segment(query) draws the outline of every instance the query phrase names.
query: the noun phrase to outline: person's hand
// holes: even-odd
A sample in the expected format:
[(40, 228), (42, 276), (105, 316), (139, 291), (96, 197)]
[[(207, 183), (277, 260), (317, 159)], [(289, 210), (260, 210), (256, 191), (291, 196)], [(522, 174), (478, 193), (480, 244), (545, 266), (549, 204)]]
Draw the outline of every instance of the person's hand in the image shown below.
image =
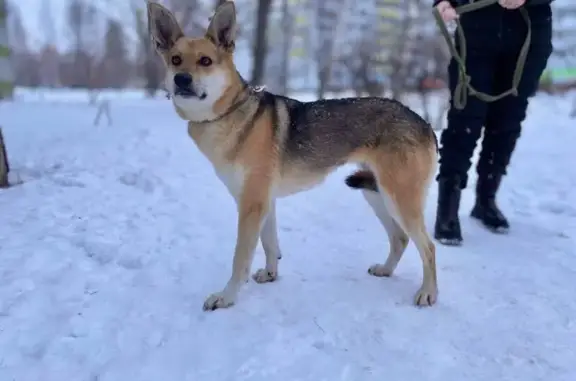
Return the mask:
[(440, 15), (444, 22), (450, 22), (458, 18), (459, 17), (455, 10), (452, 6), (449, 1), (445, 0), (437, 4), (435, 8), (437, 9)]
[(507, 9), (515, 9), (519, 8), (525, 4), (525, 0), (499, 0), (499, 4), (503, 7)]

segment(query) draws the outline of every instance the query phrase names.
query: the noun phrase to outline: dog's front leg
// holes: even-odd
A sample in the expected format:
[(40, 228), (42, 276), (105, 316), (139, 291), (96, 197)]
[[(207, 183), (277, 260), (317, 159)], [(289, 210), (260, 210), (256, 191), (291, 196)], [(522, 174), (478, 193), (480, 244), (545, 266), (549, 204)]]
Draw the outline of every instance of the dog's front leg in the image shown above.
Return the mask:
[(233, 305), (241, 287), (248, 279), (254, 253), (262, 226), (270, 208), (270, 201), (265, 193), (264, 195), (261, 189), (256, 189), (252, 186), (247, 186), (244, 190), (238, 206), (239, 213), (237, 239), (234, 256), (232, 274), (230, 279), (223, 290), (208, 297), (204, 304), (204, 310), (214, 310), (220, 308), (225, 308)]
[(275, 201), (271, 201), (270, 209), (263, 226), (260, 237), (266, 258), (266, 263), (265, 268), (257, 270), (253, 275), (253, 279), (258, 283), (274, 282), (278, 275), (278, 263), (282, 256), (279, 245), (277, 232), (276, 215)]

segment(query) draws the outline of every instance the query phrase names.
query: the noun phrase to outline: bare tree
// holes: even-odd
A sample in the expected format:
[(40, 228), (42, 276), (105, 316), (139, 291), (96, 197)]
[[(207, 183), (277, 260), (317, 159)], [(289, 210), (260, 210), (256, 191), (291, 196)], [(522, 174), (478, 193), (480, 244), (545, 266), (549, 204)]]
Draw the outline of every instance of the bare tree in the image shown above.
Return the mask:
[(267, 55), (265, 63), (265, 74), (262, 81), (269, 90), (277, 93), (286, 94), (288, 90), (288, 84), (292, 43), (293, 39), (292, 30), (292, 15), (288, 0), (281, 0), (280, 7), (280, 12), (275, 12), (270, 15), (269, 25), (267, 33)]
[(130, 71), (128, 59), (128, 53), (123, 28), (121, 23), (115, 20), (109, 20), (105, 40), (104, 55), (100, 65), (100, 71), (101, 80), (99, 84), (104, 87), (124, 87), (130, 78)]
[(11, 61), (11, 50), (9, 46), (7, 25), (8, 11), (6, 0), (0, 0), (0, 100), (12, 98), (14, 86), (14, 72)]
[(136, 34), (138, 41), (138, 61), (141, 62), (140, 70), (144, 78), (144, 87), (148, 96), (153, 97), (161, 86), (162, 81), (161, 64), (157, 55), (154, 51), (149, 36), (146, 16), (143, 9), (134, 4), (133, 3), (132, 10), (135, 17), (136, 30)]
[(255, 85), (261, 85), (265, 74), (265, 67), (268, 48), (267, 34), (269, 15), (272, 4), (272, 0), (259, 0), (258, 2), (256, 32), (255, 32), (253, 50), (253, 62), (251, 78), (251, 83)]
[(378, 72), (378, 54), (380, 50), (379, 34), (376, 27), (379, 16), (371, 9), (358, 9), (354, 3), (350, 2), (347, 9), (343, 11), (347, 14), (355, 13), (350, 20), (345, 23), (344, 32), (338, 38), (340, 45), (344, 47), (339, 53), (334, 54), (340, 67), (344, 68), (348, 78), (348, 86), (354, 89), (355, 93), (359, 96), (366, 94), (370, 96), (379, 96), (383, 94), (384, 88), (382, 77)]
[[(409, 13), (410, 9), (411, 1), (405, 1), (394, 5), (394, 9), (398, 15), (394, 20), (385, 14), (387, 13), (382, 13), (382, 23), (388, 21), (391, 26), (393, 25), (393, 32), (389, 31), (385, 34), (389, 37), (380, 39), (386, 44), (381, 47), (387, 51), (386, 58), (383, 63), (386, 67), (389, 80), (389, 87), (392, 99), (401, 99), (404, 90), (410, 73), (413, 69), (414, 62), (411, 59), (410, 44), (414, 35), (414, 17)], [(391, 8), (392, 6), (386, 5), (384, 0), (377, 0), (381, 7), (386, 7)]]
[(38, 74), (39, 80), (43, 86), (51, 87), (55, 87), (60, 85), (60, 81), (59, 64), (60, 56), (56, 46), (52, 44), (49, 44), (44, 46), (40, 53), (38, 61), (38, 68), (39, 72)]
[(60, 82), (59, 75), (59, 64), (58, 60), (59, 56), (58, 51), (58, 38), (54, 16), (50, 0), (42, 0), (40, 4), (38, 19), (41, 26), (44, 37), (48, 43), (42, 48), (38, 62), (39, 79), (42, 85), (52, 87), (58, 86)]
[(14, 86), (23, 85), (38, 84), (38, 60), (28, 48), (28, 43), (27, 34), (23, 24), (20, 12), (17, 7), (8, 7), (9, 14), (7, 20), (7, 33), (10, 37), (9, 44), (11, 69), (14, 81)]
[[(72, 0), (69, 6), (68, 13), (68, 21), (73, 40), (74, 82), (75, 87), (94, 88), (97, 80), (95, 77), (95, 59), (98, 52), (99, 42), (101, 39), (96, 26), (97, 18), (99, 14), (95, 8), (81, 0)], [(95, 101), (95, 94), (91, 94), (91, 103)]]
[(340, 30), (343, 26), (343, 10), (347, 8), (348, 0), (315, 0), (315, 6), (317, 35), (316, 58), (318, 77), (317, 97), (320, 99), (324, 97), (331, 78), (332, 69), (332, 65), (334, 58), (335, 43)]
[(39, 15), (38, 20), (41, 26), (44, 37), (48, 42), (48, 43), (53, 45), (57, 45), (57, 34), (55, 21), (53, 11), (51, 6), (52, 0), (42, 0), (40, 6)]
[(375, 49), (373, 40), (363, 39), (356, 44), (350, 51), (348, 55), (340, 58), (339, 62), (346, 68), (351, 79), (351, 86), (354, 90), (357, 96), (362, 96), (366, 94), (369, 96), (378, 96), (382, 95), (384, 88), (383, 83), (379, 81), (375, 73), (375, 62), (374, 55)]
[[(68, 20), (72, 35), (73, 41), (73, 49), (75, 69), (76, 73), (74, 73), (74, 79), (77, 83), (77, 86), (86, 85), (86, 83), (81, 83), (88, 78), (88, 69), (85, 67), (89, 64), (84, 59), (85, 57), (83, 53), (84, 44), (83, 35), (84, 37), (83, 31), (85, 20), (85, 8), (84, 3), (80, 0), (72, 0), (69, 6), (68, 13)], [(83, 73), (79, 73), (79, 66), (83, 67)]]
[(292, 43), (293, 17), (290, 11), (289, 2), (288, 0), (282, 0), (282, 19), (281, 23), (282, 35), (282, 52), (279, 83), (280, 87), (280, 92), (283, 94), (287, 94), (288, 90), (289, 73), (290, 63), (290, 54)]
[(28, 52), (28, 35), (26, 30), (23, 24), (21, 12), (15, 6), (11, 6), (8, 3), (7, 26), (7, 32), (10, 37), (9, 44), (13, 52), (13, 53), (24, 52)]

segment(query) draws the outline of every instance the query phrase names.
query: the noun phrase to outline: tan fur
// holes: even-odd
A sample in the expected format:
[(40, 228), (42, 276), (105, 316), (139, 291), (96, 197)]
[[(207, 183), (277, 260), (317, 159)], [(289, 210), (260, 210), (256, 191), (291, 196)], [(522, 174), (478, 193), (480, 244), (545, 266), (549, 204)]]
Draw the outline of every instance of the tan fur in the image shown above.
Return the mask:
[[(320, 184), (337, 166), (315, 169), (303, 160), (282, 160), (282, 153), (286, 151), (287, 131), (290, 120), (285, 107), (267, 108), (254, 120), (259, 104), (247, 99), (241, 79), (237, 76), (232, 54), (235, 16), (234, 6), (227, 2), (218, 9), (204, 38), (196, 39), (181, 37), (171, 42), (172, 36), (180, 36), (180, 31), (169, 11), (157, 4), (149, 3), (149, 18), (153, 38), (159, 42), (159, 52), (167, 68), (167, 85), (177, 71), (187, 72), (199, 83), (214, 83), (214, 88), (207, 88), (207, 96), (214, 100), (211, 105), (203, 106), (200, 101), (175, 99), (174, 106), (179, 116), (188, 121), (188, 133), (203, 154), (210, 160), (216, 172), (236, 201), (238, 208), (237, 236), (231, 276), (224, 290), (208, 297), (204, 304), (206, 310), (227, 307), (234, 304), (241, 285), (248, 280), (254, 252), (260, 237), (266, 254), (266, 266), (252, 276), (259, 284), (275, 280), (278, 274), (278, 260), (281, 256), (276, 229), (275, 200)], [(351, 151), (340, 161), (358, 163), (364, 166), (364, 176), (375, 175), (380, 193), (364, 191), (364, 195), (388, 233), (390, 241), (390, 250), (386, 264), (371, 266), (369, 273), (376, 276), (388, 276), (393, 273), (408, 243), (408, 237), (413, 239), (421, 255), (423, 266), (423, 283), (414, 300), (419, 305), (433, 305), (437, 297), (435, 248), (427, 234), (424, 224), (423, 211), (428, 184), (435, 170), (436, 152), (433, 147), (415, 140), (407, 140), (387, 146), (382, 144), (362, 147)], [(201, 57), (208, 57), (214, 62), (209, 68), (198, 64)], [(183, 62), (175, 67), (171, 62), (173, 56), (179, 56)], [(200, 114), (211, 116), (210, 120), (196, 120)], [(220, 91), (216, 99), (212, 91)], [(238, 109), (228, 114), (238, 105)]]
[(415, 304), (420, 305), (431, 305), (436, 302), (437, 294), (437, 281), (435, 255), (435, 246), (426, 231), (423, 212), (425, 204), (427, 191), (431, 175), (435, 172), (436, 152), (429, 149), (420, 149), (412, 152), (408, 155), (400, 155), (396, 152), (376, 152), (373, 157), (366, 160), (376, 175), (380, 191), (384, 194), (384, 203), (387, 203), (386, 208), (394, 219), (398, 226), (405, 234), (398, 232), (391, 235), (391, 253), (385, 265), (381, 266), (377, 265), (372, 267), (370, 271), (372, 275), (387, 276), (391, 275), (399, 261), (408, 242), (405, 235), (408, 235), (414, 241), (421, 256), (423, 267), (423, 284), (415, 298)]

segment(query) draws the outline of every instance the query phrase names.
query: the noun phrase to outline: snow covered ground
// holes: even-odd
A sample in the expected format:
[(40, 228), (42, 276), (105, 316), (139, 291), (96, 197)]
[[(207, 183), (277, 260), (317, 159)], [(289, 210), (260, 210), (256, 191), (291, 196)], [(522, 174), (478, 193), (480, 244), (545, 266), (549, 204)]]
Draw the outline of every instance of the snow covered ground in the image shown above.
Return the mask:
[[(394, 276), (388, 280), (368, 276), (367, 268), (387, 255), (387, 236), (358, 192), (349, 191), (342, 181), (352, 168), (342, 168), (317, 189), (282, 200), (278, 206), (279, 232), (283, 254), (279, 282), (263, 285), (247, 284), (233, 309), (202, 312), (205, 296), (220, 289), (228, 279), (235, 236), (235, 206), (206, 161), (198, 152), (166, 100), (123, 99), (112, 103), (114, 126), (91, 127), (95, 109), (83, 103), (17, 102), (0, 105), (0, 122), (4, 130), (13, 169), (25, 183), (0, 192), (0, 381), (261, 381), (410, 381), (414, 380), (463, 381), (572, 381), (576, 380), (576, 122), (567, 118), (571, 101), (539, 95), (534, 102), (499, 201), (511, 220), (512, 230), (509, 236), (494, 236), (466, 217), (473, 201), (472, 185), (464, 194), (462, 209), (465, 244), (462, 248), (437, 247), (440, 300), (434, 308), (416, 309), (411, 300), (421, 281), (421, 261), (412, 243)], [(434, 215), (436, 188), (431, 189), (426, 218), (431, 231)], [(254, 269), (265, 261), (259, 246)]]

